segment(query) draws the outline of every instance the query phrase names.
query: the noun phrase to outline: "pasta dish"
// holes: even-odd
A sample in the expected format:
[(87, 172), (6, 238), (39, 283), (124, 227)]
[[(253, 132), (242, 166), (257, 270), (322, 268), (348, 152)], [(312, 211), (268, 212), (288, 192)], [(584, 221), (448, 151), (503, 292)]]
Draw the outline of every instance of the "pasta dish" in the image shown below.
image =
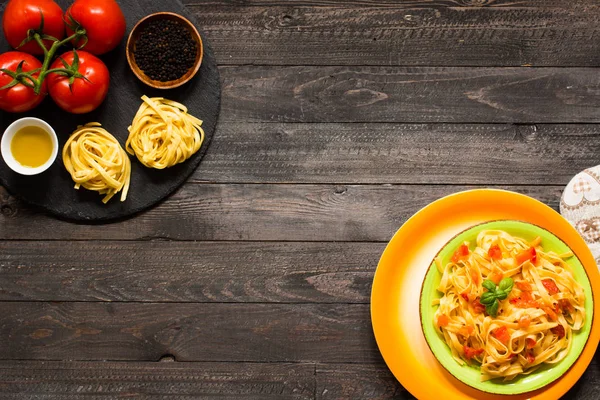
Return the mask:
[(572, 344), (573, 333), (583, 328), (585, 316), (585, 296), (583, 288), (574, 278), (571, 267), (565, 262), (573, 253), (558, 254), (544, 251), (540, 237), (530, 242), (500, 230), (483, 230), (478, 235), (474, 246), (467, 242), (460, 244), (449, 261), (444, 266), (439, 256), (435, 261), (436, 267), (442, 275), (438, 290), (444, 295), (433, 303), (439, 306), (435, 313), (433, 323), (451, 350), (454, 359), (460, 364), (473, 363), (480, 365), (482, 381), (498, 378), (508, 381), (521, 374), (529, 374), (545, 364), (556, 364), (566, 357)]

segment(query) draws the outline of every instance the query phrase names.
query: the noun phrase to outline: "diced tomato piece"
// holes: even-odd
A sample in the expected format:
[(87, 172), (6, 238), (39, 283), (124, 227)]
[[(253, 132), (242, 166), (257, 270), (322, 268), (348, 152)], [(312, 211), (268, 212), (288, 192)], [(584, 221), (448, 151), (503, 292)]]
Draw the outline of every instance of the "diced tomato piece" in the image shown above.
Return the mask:
[(516, 281), (515, 284), (519, 290), (524, 291), (531, 292), (532, 290), (531, 284), (529, 282), (523, 281)]
[(535, 264), (537, 261), (537, 253), (534, 247), (530, 247), (529, 249), (524, 250), (517, 254), (516, 259), (518, 265), (520, 265), (525, 262), (529, 260), (533, 263)]
[(557, 314), (554, 310), (549, 307), (545, 306), (541, 307), (541, 308), (548, 316), (551, 321), (556, 321), (558, 318)]
[(480, 300), (480, 297), (477, 297), (473, 302), (472, 304), (474, 309), (474, 312), (477, 314), (481, 314), (485, 312), (485, 305), (481, 304), (479, 300)]
[(558, 315), (558, 314), (562, 314), (562, 310), (560, 306), (559, 307), (559, 303), (555, 303), (553, 308), (554, 312)]
[(497, 244), (492, 246), (491, 246), (488, 251), (488, 256), (493, 260), (501, 260), (502, 258), (502, 252), (499, 246)]
[(464, 353), (466, 359), (469, 360), (475, 356), (482, 354), (484, 351), (484, 349), (483, 348), (477, 349), (472, 348), (468, 346), (464, 345), (463, 347)]
[(553, 295), (560, 292), (560, 291), (555, 282), (551, 279), (545, 279), (541, 281), (543, 285), (546, 289), (550, 295)]
[(474, 329), (474, 327), (470, 325), (465, 325), (467, 326), (461, 327), (458, 331), (458, 333), (466, 338), (468, 338), (473, 333)]
[(449, 318), (444, 314), (442, 314), (438, 317), (437, 322), (439, 327), (446, 327), (449, 323)]
[(454, 253), (451, 259), (451, 261), (455, 263), (459, 261), (460, 259), (469, 255), (469, 249), (467, 245), (463, 243), (457, 249)]
[(468, 302), (470, 301), (469, 296), (467, 293), (462, 293), (461, 296), (464, 300)]
[(534, 363), (535, 361), (535, 357), (532, 352), (527, 352), (526, 357), (527, 362), (530, 364)]
[(497, 285), (499, 284), (499, 283), (503, 278), (503, 274), (498, 272), (494, 272), (496, 273), (492, 273), (488, 278), (489, 279)]
[(529, 327), (531, 322), (531, 318), (527, 315), (523, 316), (519, 319), (518, 324), (520, 328), (525, 328)]
[(535, 300), (530, 292), (524, 291), (518, 297), (510, 299), (509, 302), (519, 308), (538, 308), (540, 307), (539, 303)]
[(535, 347), (536, 345), (536, 341), (534, 339), (530, 338), (526, 338), (526, 347), (527, 349), (531, 349)]
[(477, 286), (478, 286), (480, 282), (480, 276), (477, 272), (473, 271), (471, 272), (471, 276), (473, 283)]
[(566, 299), (561, 299), (560, 301), (559, 299), (558, 305), (562, 311), (569, 311), (567, 312), (572, 313), (576, 310), (575, 309), (571, 303)]
[(492, 335), (501, 342), (506, 345), (509, 341), (511, 336), (506, 326), (502, 326), (492, 332)]
[(556, 327), (552, 328), (551, 327), (551, 332), (555, 334), (560, 338), (563, 338), (565, 335), (565, 330), (563, 326), (561, 325), (557, 325)]

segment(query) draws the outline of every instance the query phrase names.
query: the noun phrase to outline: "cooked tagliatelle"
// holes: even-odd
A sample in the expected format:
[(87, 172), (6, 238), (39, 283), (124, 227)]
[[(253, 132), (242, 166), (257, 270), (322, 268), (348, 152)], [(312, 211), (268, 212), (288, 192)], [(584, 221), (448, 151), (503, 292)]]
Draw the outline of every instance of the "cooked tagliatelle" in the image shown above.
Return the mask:
[(582, 328), (585, 316), (583, 287), (574, 279), (571, 267), (565, 262), (573, 253), (559, 254), (544, 251), (540, 238), (530, 242), (498, 230), (483, 230), (478, 234), (475, 248), (471, 250), (468, 242), (461, 244), (445, 266), (438, 257), (435, 263), (442, 276), (438, 289), (444, 296), (433, 303), (438, 306), (433, 322), (451, 350), (455, 360), (462, 365), (466, 362), (474, 362), (481, 365), (481, 381), (502, 377), (505, 381), (510, 380), (520, 374), (529, 374), (544, 364), (554, 364), (564, 359), (571, 347), (573, 332)]
[(75, 183), (75, 189), (82, 187), (89, 190), (96, 191), (105, 196), (102, 201), (106, 204), (116, 193), (121, 192), (121, 201), (126, 200), (130, 182), (131, 164), (128, 156), (114, 136), (101, 127), (101, 124), (93, 122), (79, 127), (70, 137), (64, 147), (62, 155), (65, 167), (70, 174)]
[(142, 96), (143, 103), (135, 116), (132, 124), (129, 128), (130, 133), (126, 145), (127, 152), (136, 156), (143, 165), (150, 168), (162, 169), (171, 167), (188, 159), (199, 150), (204, 140), (204, 132), (201, 126), (203, 121), (189, 114), (187, 108), (182, 104), (162, 98), (150, 98)]

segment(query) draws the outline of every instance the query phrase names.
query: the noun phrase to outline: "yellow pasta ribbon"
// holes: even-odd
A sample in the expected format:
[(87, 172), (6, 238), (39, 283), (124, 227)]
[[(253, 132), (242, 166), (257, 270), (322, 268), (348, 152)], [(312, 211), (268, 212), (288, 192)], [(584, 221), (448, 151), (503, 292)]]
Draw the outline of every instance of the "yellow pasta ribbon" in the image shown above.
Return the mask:
[(129, 128), (129, 135), (126, 145), (126, 149), (129, 154), (135, 155), (140, 162), (148, 168), (163, 169), (168, 168), (185, 161), (199, 150), (204, 140), (205, 135), (201, 126), (203, 121), (189, 114), (187, 108), (183, 105), (174, 101), (158, 97), (149, 98), (145, 94), (142, 98), (143, 102)]
[(93, 122), (79, 127), (70, 137), (63, 148), (62, 156), (64, 165), (75, 183), (75, 189), (82, 187), (89, 190), (96, 191), (105, 196), (102, 201), (106, 204), (116, 193), (121, 192), (121, 202), (126, 199), (130, 183), (131, 164), (128, 156), (114, 136), (101, 127), (100, 123)]

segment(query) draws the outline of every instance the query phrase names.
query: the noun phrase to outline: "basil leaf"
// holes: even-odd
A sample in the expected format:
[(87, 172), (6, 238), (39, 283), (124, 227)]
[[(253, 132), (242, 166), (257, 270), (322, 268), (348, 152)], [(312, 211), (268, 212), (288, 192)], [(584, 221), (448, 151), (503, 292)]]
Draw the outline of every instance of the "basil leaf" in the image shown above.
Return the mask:
[(488, 290), (490, 292), (495, 292), (496, 290), (496, 286), (492, 280), (486, 279), (487, 280), (483, 281), (482, 286)]
[(503, 300), (507, 298), (508, 294), (507, 292), (502, 291), (498, 291), (495, 295), (496, 299), (501, 300)]
[(499, 302), (495, 299), (493, 303), (491, 305), (487, 305), (486, 307), (486, 311), (490, 316), (495, 317), (497, 316), (497, 314), (499, 306)]
[(499, 284), (499, 289), (507, 294), (511, 292), (513, 288), (514, 284), (514, 281), (510, 278), (505, 278), (501, 280)]
[(486, 305), (490, 305), (494, 302), (496, 298), (496, 294), (495, 294), (491, 292), (484, 292), (481, 296), (479, 301), (481, 302), (479, 303)]

